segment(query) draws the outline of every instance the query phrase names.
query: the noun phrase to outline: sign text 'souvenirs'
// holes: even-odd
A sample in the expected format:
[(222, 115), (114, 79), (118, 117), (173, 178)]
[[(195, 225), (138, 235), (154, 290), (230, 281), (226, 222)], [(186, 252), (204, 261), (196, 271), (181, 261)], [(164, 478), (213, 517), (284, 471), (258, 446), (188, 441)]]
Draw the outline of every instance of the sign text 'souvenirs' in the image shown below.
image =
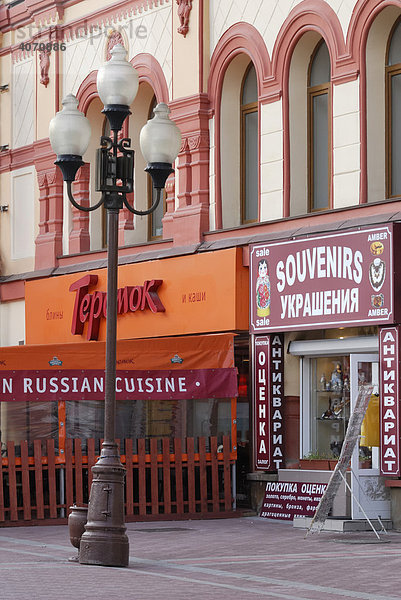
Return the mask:
[[(98, 340), (100, 322), (102, 318), (106, 318), (107, 294), (102, 291), (96, 291), (89, 294), (89, 287), (96, 285), (98, 280), (98, 276), (94, 274), (88, 274), (81, 278), (70, 286), (69, 291), (75, 291), (76, 293), (72, 319), (71, 331), (73, 335), (82, 335), (84, 328), (84, 323), (88, 320), (87, 337), (88, 340)], [(118, 314), (130, 312), (143, 311), (147, 308), (153, 313), (160, 312), (165, 312), (165, 308), (156, 292), (164, 280), (145, 280), (143, 285), (132, 286), (128, 286), (118, 289), (117, 304), (117, 310)]]
[(264, 334), (270, 332), (332, 327), (338, 327), (339, 315), (343, 324), (368, 325), (374, 323), (384, 324), (393, 322), (393, 225), (386, 225), (381, 227), (334, 233), (252, 245), (250, 249), (250, 329), (252, 333)]

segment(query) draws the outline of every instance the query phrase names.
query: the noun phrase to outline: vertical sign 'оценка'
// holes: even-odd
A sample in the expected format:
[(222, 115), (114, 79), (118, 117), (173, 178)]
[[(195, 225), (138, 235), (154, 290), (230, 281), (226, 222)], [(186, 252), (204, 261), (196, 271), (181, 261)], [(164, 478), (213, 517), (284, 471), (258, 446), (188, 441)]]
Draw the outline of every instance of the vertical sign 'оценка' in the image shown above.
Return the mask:
[(283, 357), (284, 340), (282, 335), (277, 334), (269, 336), (254, 336), (254, 384), (253, 388), (254, 398), (254, 434), (255, 466), (256, 470), (275, 471), (283, 466), (283, 416), (284, 380)]
[(254, 339), (254, 438), (255, 468), (259, 470), (269, 470), (270, 466), (270, 404), (269, 400), (270, 368), (270, 336), (256, 336)]

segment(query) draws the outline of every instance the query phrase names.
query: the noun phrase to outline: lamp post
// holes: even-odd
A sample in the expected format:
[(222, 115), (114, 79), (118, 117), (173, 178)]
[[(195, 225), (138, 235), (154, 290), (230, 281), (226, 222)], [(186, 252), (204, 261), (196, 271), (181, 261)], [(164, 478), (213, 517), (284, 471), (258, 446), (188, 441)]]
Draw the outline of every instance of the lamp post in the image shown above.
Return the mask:
[(126, 52), (122, 45), (116, 45), (111, 52), (112, 58), (99, 69), (97, 79), (97, 88), (104, 107), (103, 112), (109, 121), (112, 138), (101, 136), (101, 147), (97, 150), (96, 163), (96, 191), (102, 192), (100, 200), (94, 206), (84, 207), (75, 201), (72, 191), (72, 185), (79, 167), (83, 165), (82, 157), (89, 145), (91, 130), (88, 119), (77, 109), (78, 101), (71, 93), (63, 101), (63, 108), (50, 122), (49, 134), (51, 145), (57, 156), (55, 164), (59, 166), (67, 186), (68, 198), (74, 207), (87, 212), (95, 210), (103, 205), (107, 211), (107, 301), (104, 436), (100, 457), (92, 469), (93, 477), (89, 501), (86, 530), (81, 539), (79, 558), (80, 564), (93, 564), (107, 566), (129, 566), (129, 547), (124, 520), (124, 485), (125, 469), (121, 463), (115, 438), (116, 390), (117, 292), (118, 249), (118, 222), (119, 212), (124, 206), (136, 215), (148, 215), (157, 208), (167, 178), (173, 171), (172, 165), (177, 157), (181, 142), (181, 134), (175, 123), (169, 119), (169, 109), (165, 103), (158, 104), (154, 111), (155, 116), (143, 128), (140, 135), (141, 150), (148, 164), (145, 170), (151, 175), (156, 192), (156, 197), (151, 207), (144, 211), (134, 209), (127, 201), (126, 194), (133, 191), (134, 150), (130, 149), (131, 140), (127, 138), (118, 141), (118, 134), (126, 118), (130, 113), (129, 107), (136, 95), (138, 88), (138, 74), (126, 58)]

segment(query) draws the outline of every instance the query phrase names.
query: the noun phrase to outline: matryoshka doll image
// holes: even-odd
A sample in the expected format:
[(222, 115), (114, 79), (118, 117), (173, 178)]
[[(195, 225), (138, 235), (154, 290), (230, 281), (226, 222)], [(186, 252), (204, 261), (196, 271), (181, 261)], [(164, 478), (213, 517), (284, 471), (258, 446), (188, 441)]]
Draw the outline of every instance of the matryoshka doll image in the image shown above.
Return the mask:
[(267, 261), (263, 259), (258, 262), (258, 277), (256, 283), (256, 293), (257, 315), (260, 316), (268, 316), (270, 313), (270, 282), (269, 278)]

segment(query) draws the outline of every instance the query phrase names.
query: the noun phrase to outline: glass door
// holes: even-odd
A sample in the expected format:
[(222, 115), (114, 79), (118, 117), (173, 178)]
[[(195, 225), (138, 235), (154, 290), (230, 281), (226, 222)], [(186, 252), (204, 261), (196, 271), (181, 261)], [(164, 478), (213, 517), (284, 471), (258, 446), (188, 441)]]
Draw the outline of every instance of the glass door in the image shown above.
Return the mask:
[(351, 513), (353, 519), (364, 519), (365, 516), (358, 505), (358, 501), (369, 518), (377, 518), (377, 516), (388, 519), (391, 514), (389, 492), (385, 485), (384, 478), (380, 476), (379, 464), (380, 466), (379, 403), (379, 358), (377, 354), (353, 354), (350, 361), (351, 387), (351, 411), (354, 408), (359, 391), (361, 385), (373, 385), (373, 391), (364, 420), (362, 424), (359, 438), (353, 453), (351, 462), (352, 476), (352, 486), (353, 496), (351, 500)]

